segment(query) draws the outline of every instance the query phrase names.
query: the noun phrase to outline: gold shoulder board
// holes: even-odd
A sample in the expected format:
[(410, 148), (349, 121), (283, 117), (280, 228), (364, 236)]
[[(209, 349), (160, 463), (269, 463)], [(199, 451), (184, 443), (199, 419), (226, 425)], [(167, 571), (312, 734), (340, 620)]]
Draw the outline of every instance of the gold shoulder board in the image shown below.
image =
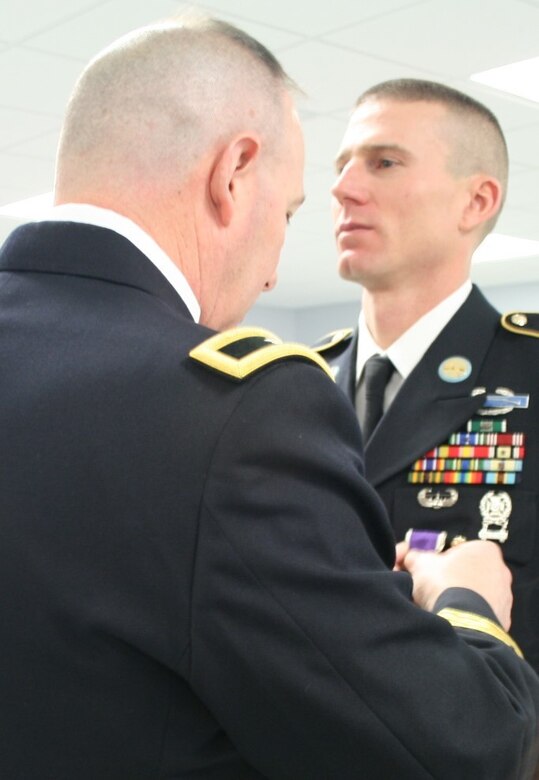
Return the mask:
[(501, 318), (501, 324), (505, 329), (514, 333), (520, 334), (532, 337), (539, 338), (539, 312), (515, 312), (504, 313)]
[(315, 352), (320, 353), (327, 351), (340, 344), (344, 345), (346, 343), (352, 338), (353, 330), (349, 328), (344, 328), (342, 329), (334, 330), (324, 336), (320, 339), (311, 347)]
[(329, 367), (323, 359), (309, 347), (294, 343), (284, 343), (271, 332), (260, 328), (241, 327), (218, 333), (190, 351), (190, 357), (204, 365), (235, 380), (240, 381), (262, 368), (272, 363), (289, 358), (295, 358), (316, 364), (333, 380)]

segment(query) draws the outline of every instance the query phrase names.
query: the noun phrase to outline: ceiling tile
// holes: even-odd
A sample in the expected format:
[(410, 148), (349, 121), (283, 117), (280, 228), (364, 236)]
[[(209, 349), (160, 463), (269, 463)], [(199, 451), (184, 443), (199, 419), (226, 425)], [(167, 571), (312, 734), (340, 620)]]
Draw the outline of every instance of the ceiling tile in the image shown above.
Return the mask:
[[(382, 17), (388, 13), (403, 6), (410, 6), (410, 0), (376, 0), (376, 2), (361, 2), (346, 0), (332, 0), (332, 2), (312, 2), (312, 0), (272, 0), (272, 2), (254, 1), (247, 3), (243, 0), (212, 0), (205, 4), (217, 12), (223, 12), (236, 15), (240, 19), (250, 19), (281, 28), (306, 36), (313, 36), (374, 17)], [(414, 4), (421, 4), (427, 0), (416, 0)]]
[(315, 41), (304, 43), (281, 53), (280, 58), (283, 65), (292, 78), (294, 78), (307, 95), (304, 105), (306, 110), (323, 113), (340, 110), (350, 110), (360, 92), (373, 84), (373, 78), (377, 81), (399, 77), (424, 77), (424, 74), (414, 69), (375, 60), (371, 57), (338, 48), (320, 42)]
[[(39, 35), (35, 35), (29, 42), (35, 49), (88, 60), (110, 43), (128, 32), (159, 20), (172, 18), (177, 15), (193, 9), (192, 3), (169, 0), (154, 0), (151, 4), (144, 0), (109, 0), (94, 9), (89, 10)], [(297, 35), (247, 20), (241, 24), (243, 29), (273, 50), (294, 43), (299, 39)], [(239, 22), (238, 17), (222, 11), (219, 16), (227, 21)], [(207, 6), (198, 4), (195, 7), (201, 12), (212, 12)]]
[(537, 32), (539, 28), (539, 10), (516, 0), (488, 0), (488, 5), (482, 0), (452, 0), (448, 2), (430, 0), (430, 2), (402, 9), (382, 19), (369, 21), (327, 36), (327, 40), (351, 47), (358, 51), (447, 75), (468, 76), (475, 72), (537, 55)]
[(0, 105), (4, 108), (33, 112), (47, 116), (61, 117), (75, 81), (82, 69), (82, 63), (47, 54), (35, 53), (22, 48), (13, 48), (0, 54), (0, 71), (3, 75), (0, 81)]
[(93, 7), (105, 4), (109, 0), (45, 0), (25, 0), (24, 5), (10, 0), (5, 0), (0, 5), (0, 39), (12, 43), (23, 41), (41, 31), (75, 17)]
[[(261, 23), (250, 18), (248, 16), (244, 17), (231, 13), (224, 9), (217, 12), (208, 6), (200, 6), (200, 8), (205, 10), (210, 14), (239, 27), (252, 36), (265, 46), (278, 55), (282, 49), (293, 45), (303, 40), (303, 36), (292, 31), (269, 24)], [(226, 2), (226, 6), (230, 5)]]
[(37, 114), (27, 111), (19, 111), (2, 108), (0, 106), (0, 150), (28, 141), (59, 127), (59, 122), (54, 118)]
[(29, 43), (35, 49), (81, 59), (84, 63), (113, 41), (130, 31), (154, 22), (191, 7), (188, 3), (179, 3), (172, 0), (152, 0), (151, 4), (144, 0), (107, 0), (107, 2), (98, 4), (95, 8), (82, 12), (70, 19), (39, 35), (34, 36)]

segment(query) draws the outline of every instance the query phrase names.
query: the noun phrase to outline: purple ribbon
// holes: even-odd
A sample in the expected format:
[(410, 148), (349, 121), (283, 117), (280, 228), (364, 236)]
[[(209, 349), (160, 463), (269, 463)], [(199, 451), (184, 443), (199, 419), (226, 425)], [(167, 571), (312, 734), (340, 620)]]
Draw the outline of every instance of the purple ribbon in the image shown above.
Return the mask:
[(427, 530), (419, 530), (411, 528), (406, 534), (405, 539), (408, 543), (410, 548), (428, 551), (441, 552), (445, 546), (447, 535), (446, 531), (439, 532)]

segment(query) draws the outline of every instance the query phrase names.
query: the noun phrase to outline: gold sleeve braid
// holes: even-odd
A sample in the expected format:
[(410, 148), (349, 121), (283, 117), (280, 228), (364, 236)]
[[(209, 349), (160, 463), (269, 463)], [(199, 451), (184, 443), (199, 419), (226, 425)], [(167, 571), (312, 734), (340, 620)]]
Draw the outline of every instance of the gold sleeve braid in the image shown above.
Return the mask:
[(524, 658), (523, 654), (516, 642), (495, 622), (477, 614), (452, 608), (444, 608), (436, 614), (445, 619), (455, 628), (464, 628), (484, 633), (497, 639), (512, 648), (519, 657)]

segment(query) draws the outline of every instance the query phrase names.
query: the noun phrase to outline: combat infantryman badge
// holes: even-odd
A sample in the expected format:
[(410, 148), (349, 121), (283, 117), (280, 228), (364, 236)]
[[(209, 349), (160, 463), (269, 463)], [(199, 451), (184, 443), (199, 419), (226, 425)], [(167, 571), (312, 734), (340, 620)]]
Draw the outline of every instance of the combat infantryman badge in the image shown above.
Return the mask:
[(477, 387), (472, 390), (471, 396), (481, 395), (485, 395), (483, 406), (477, 410), (477, 414), (489, 416), (496, 415), (503, 415), (507, 414), (515, 409), (527, 409), (529, 405), (529, 394), (516, 394), (510, 389), (503, 387), (498, 387), (493, 394), (486, 394), (486, 388), (482, 387)]

